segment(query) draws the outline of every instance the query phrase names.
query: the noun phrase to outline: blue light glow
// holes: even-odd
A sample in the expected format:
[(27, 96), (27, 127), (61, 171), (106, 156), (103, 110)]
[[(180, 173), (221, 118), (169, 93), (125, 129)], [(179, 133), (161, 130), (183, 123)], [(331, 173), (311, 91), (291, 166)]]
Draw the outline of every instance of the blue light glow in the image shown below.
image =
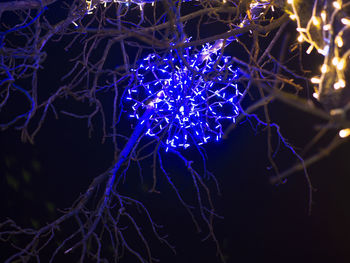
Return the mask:
[[(128, 89), (125, 98), (132, 112), (129, 117), (139, 119), (145, 110), (153, 108), (154, 112), (149, 119), (150, 123), (145, 134), (152, 137), (156, 136), (161, 137), (167, 150), (171, 147), (182, 147), (186, 149), (193, 143), (200, 145), (214, 140), (219, 141), (223, 135), (222, 126), (223, 122), (234, 122), (240, 111), (236, 104), (241, 96), (237, 82), (237, 72), (230, 63), (231, 57), (221, 55), (222, 40), (213, 45), (207, 44), (202, 47), (201, 51), (195, 51), (190, 47), (184, 50), (182, 59), (174, 49), (166, 56), (162, 57), (157, 54), (150, 54), (142, 61), (134, 71), (137, 81), (136, 85)], [(185, 64), (191, 67), (190, 70)]]

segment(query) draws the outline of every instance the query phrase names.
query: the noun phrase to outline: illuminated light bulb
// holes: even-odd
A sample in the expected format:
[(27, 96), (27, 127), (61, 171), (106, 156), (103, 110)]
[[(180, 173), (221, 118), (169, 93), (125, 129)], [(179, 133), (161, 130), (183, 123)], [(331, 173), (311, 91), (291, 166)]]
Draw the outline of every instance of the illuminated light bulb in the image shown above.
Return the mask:
[(297, 37), (298, 42), (303, 42), (304, 40), (304, 38), (302, 34), (300, 34), (298, 38)]
[(319, 99), (319, 94), (315, 92), (314, 91), (313, 96), (315, 99)]
[(326, 55), (324, 51), (325, 50), (319, 49), (318, 48), (317, 52), (323, 55)]
[(293, 4), (293, 0), (287, 0), (288, 5), (289, 4)]
[(223, 0), (224, 5), (226, 2), (226, 0)]
[(337, 65), (339, 62), (339, 58), (338, 57), (334, 57), (332, 60), (332, 64), (335, 66), (337, 66)]
[(342, 18), (341, 21), (344, 25), (349, 26), (350, 26), (350, 19), (344, 18)]
[(320, 23), (318, 19), (316, 18), (318, 17), (313, 16), (312, 19), (313, 25), (318, 26)]
[(339, 82), (336, 82), (333, 86), (335, 90), (337, 90), (341, 88)]
[(297, 16), (293, 14), (289, 16), (291, 17), (290, 18), (291, 20), (295, 20), (297, 17)]
[(327, 24), (323, 26), (323, 30), (326, 31), (330, 30), (331, 26), (330, 24)]
[(341, 9), (341, 6), (339, 2), (335, 1), (333, 3), (333, 7), (337, 9)]
[(317, 52), (325, 56), (327, 55), (329, 50), (329, 46), (328, 45), (323, 48), (325, 49), (320, 49), (316, 50), (319, 51)]
[(339, 137), (344, 138), (348, 137), (350, 134), (350, 130), (348, 127), (347, 129), (343, 129), (339, 131)]
[(323, 50), (327, 55), (329, 51), (329, 45), (326, 45)]
[(346, 85), (345, 80), (341, 79), (339, 80), (334, 85), (334, 89), (337, 90), (341, 88), (345, 88)]
[(310, 54), (312, 51), (314, 47), (313, 45), (310, 45), (308, 49), (306, 51), (307, 54)]
[(321, 13), (321, 17), (323, 22), (327, 21), (326, 20), (326, 16), (327, 18), (326, 13), (324, 9)]
[(315, 84), (319, 84), (320, 83), (320, 79), (316, 77), (312, 77), (314, 78), (311, 78), (311, 82)]
[(345, 60), (343, 59), (342, 59), (338, 62), (337, 67), (337, 69), (340, 70), (344, 69), (345, 64)]
[(344, 43), (342, 37), (341, 36), (337, 36), (335, 39), (335, 42), (340, 49), (342, 47)]
[(308, 31), (304, 28), (297, 28), (295, 29), (299, 32), (306, 32)]
[(328, 70), (328, 66), (325, 64), (323, 64), (321, 68), (321, 72), (324, 73), (326, 73)]
[(87, 6), (87, 10), (90, 11), (91, 9), (91, 5), (92, 5), (91, 1), (86, 1)]

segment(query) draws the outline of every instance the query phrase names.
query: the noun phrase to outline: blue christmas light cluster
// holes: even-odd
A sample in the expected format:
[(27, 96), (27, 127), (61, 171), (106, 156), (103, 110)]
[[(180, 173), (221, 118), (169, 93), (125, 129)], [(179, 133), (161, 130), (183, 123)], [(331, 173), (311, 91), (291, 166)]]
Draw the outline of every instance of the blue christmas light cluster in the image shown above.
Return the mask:
[(152, 109), (152, 114), (145, 134), (149, 136), (158, 136), (164, 142), (166, 149), (180, 147), (186, 148), (193, 144), (201, 145), (214, 140), (219, 141), (223, 135), (222, 126), (226, 122), (234, 122), (239, 113), (239, 108), (236, 104), (241, 96), (237, 83), (237, 70), (229, 63), (230, 57), (221, 55), (222, 42), (218, 42), (213, 45), (207, 44), (199, 51), (194, 51), (190, 47), (186, 49), (181, 58), (176, 51), (172, 51), (166, 56), (162, 57), (157, 54), (150, 54), (142, 61), (134, 71), (136, 78), (136, 84), (128, 89), (125, 97), (129, 104), (132, 112), (129, 116), (136, 119), (141, 119), (142, 114), (147, 110)]

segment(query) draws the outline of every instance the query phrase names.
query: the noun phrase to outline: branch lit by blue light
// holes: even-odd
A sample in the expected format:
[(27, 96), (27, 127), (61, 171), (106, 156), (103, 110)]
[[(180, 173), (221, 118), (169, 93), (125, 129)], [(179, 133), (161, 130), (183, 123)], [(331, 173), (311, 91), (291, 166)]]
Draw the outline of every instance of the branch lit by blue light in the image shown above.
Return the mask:
[(237, 102), (242, 95), (238, 88), (237, 82), (238, 72), (230, 63), (231, 57), (221, 55), (222, 40), (213, 45), (207, 44), (202, 47), (201, 51), (195, 51), (190, 47), (185, 49), (181, 60), (178, 52), (173, 50), (167, 56), (162, 57), (157, 54), (151, 54), (144, 58), (134, 71), (137, 80), (137, 84), (127, 90), (126, 99), (129, 103), (132, 112), (129, 116), (138, 120), (147, 109), (153, 109), (145, 135), (152, 137), (156, 136), (161, 137), (167, 150), (171, 147), (182, 147), (186, 149), (193, 143), (201, 145), (214, 140), (219, 141), (223, 136), (222, 125), (225, 121), (229, 123), (235, 121), (240, 112)]
[[(85, 0), (86, 5), (87, 9), (87, 14), (92, 14), (94, 9), (96, 9), (96, 8), (98, 4), (102, 4), (106, 7), (108, 3), (115, 3), (122, 4), (128, 7), (129, 6), (132, 4), (137, 5), (139, 6), (140, 10), (143, 10), (143, 6), (146, 4), (150, 4), (153, 6), (157, 1), (161, 1), (159, 0), (94, 0)], [(195, 2), (200, 1), (198, 0), (182, 0), (182, 2), (190, 2), (194, 1)], [(223, 0), (223, 4), (224, 3), (227, 1)]]

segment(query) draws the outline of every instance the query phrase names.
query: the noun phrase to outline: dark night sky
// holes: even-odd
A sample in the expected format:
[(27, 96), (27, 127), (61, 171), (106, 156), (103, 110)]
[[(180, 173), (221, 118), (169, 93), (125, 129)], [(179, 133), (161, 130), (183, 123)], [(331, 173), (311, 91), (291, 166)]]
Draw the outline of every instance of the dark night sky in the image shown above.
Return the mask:
[[(302, 173), (293, 174), (285, 184), (277, 186), (269, 184), (269, 176), (274, 175), (268, 168), (269, 164), (267, 158), (266, 136), (264, 132), (255, 132), (248, 123), (243, 123), (232, 132), (228, 140), (205, 146), (208, 154), (208, 167), (215, 175), (221, 186), (222, 196), (214, 198), (220, 215), (224, 216), (224, 220), (217, 220), (215, 226), (218, 237), (228, 258), (228, 262), (284, 262), (350, 262), (350, 166), (347, 162), (350, 150), (348, 145), (343, 145), (324, 160), (308, 169), (313, 185), (317, 189), (313, 197), (312, 215), (308, 215), (308, 193), (306, 181)], [(56, 120), (50, 116), (36, 139), (35, 145), (21, 143), (18, 131), (11, 130), (0, 133), (0, 175), (1, 221), (10, 216), (24, 226), (43, 225), (59, 215), (58, 209), (69, 207), (95, 176), (105, 171), (111, 164), (113, 156), (113, 149), (109, 140), (104, 145), (100, 143), (98, 126), (89, 140), (85, 121), (63, 116)], [(163, 247), (155, 248), (154, 255), (160, 257), (162, 263), (214, 263), (219, 262), (215, 254), (215, 246), (210, 242), (200, 242), (204, 235), (197, 235), (189, 216), (181, 206), (169, 187), (160, 181), (161, 195), (146, 193), (140, 182), (136, 167), (131, 167), (125, 189), (142, 198), (157, 223), (164, 225), (164, 233), (169, 233), (169, 241), (177, 248), (177, 255)], [(273, 104), (272, 118), (281, 124), (282, 132), (289, 141), (298, 148), (306, 144), (314, 133), (313, 125), (317, 123), (312, 117), (283, 105)], [(173, 155), (162, 156), (168, 163), (173, 176), (177, 176), (180, 189), (186, 196), (193, 192), (190, 178), (175, 161)], [(49, 55), (42, 78), (42, 87), (56, 83), (61, 75), (53, 69), (65, 65), (56, 63), (60, 53), (56, 52), (52, 59)], [(278, 165), (284, 170), (294, 164), (296, 160), (287, 150), (282, 149), (277, 158)], [(143, 172), (147, 180), (150, 176), (151, 170), (149, 163), (145, 162), (143, 166)], [(2, 257), (6, 252), (0, 251), (0, 262)], [(63, 54), (63, 61), (69, 54)], [(135, 261), (125, 260), (131, 263)]]

